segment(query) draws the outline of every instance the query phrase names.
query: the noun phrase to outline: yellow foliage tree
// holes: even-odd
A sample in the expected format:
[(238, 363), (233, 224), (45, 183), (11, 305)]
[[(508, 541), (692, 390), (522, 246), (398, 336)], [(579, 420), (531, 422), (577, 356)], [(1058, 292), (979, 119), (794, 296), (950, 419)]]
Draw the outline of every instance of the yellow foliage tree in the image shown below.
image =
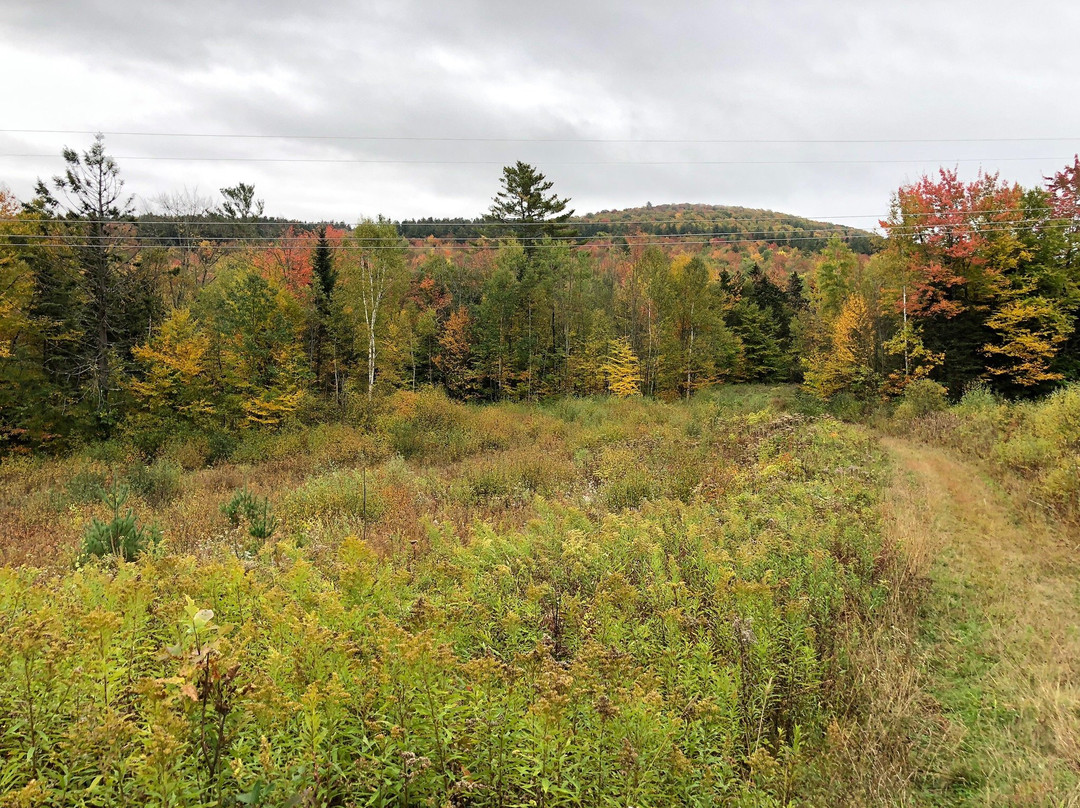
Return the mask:
[(610, 393), (620, 398), (625, 398), (640, 395), (641, 391), (641, 383), (640, 362), (626, 338), (620, 337), (612, 342), (607, 361), (602, 368), (607, 381), (607, 387)]
[(989, 357), (998, 359), (1001, 363), (988, 368), (990, 373), (1006, 379), (1024, 389), (1062, 379), (1062, 374), (1051, 371), (1050, 366), (1072, 328), (1067, 317), (1047, 299), (1040, 297), (1016, 298), (1006, 303), (986, 321), (1000, 336), (1000, 343), (985, 345), (983, 350)]
[(444, 376), (444, 381), (449, 392), (457, 397), (468, 398), (476, 392), (476, 374), (474, 370), (471, 343), (472, 319), (467, 309), (461, 307), (454, 311), (448, 319), (442, 335), (439, 339), (439, 351), (435, 358), (435, 363)]
[(300, 408), (306, 397), (304, 389), (308, 372), (300, 340), (302, 316), (296, 301), (282, 286), (269, 282), (250, 267), (245, 267), (220, 288), (221, 301), (212, 316), (222, 373), (223, 409), (230, 418), (238, 418), (246, 425), (278, 425)]
[(845, 389), (859, 395), (867, 395), (874, 382), (874, 355), (876, 346), (873, 320), (865, 298), (858, 292), (848, 297), (839, 314), (832, 324), (827, 346), (813, 357), (805, 374), (805, 384), (822, 398), (830, 398)]
[[(29, 269), (23, 261), (4, 250), (0, 254), (0, 359), (11, 358), (15, 341), (29, 323), (27, 312), (33, 293), (33, 284)], [(14, 219), (18, 211), (16, 200), (6, 189), (0, 186), (0, 216), (6, 221), (0, 222), (0, 248), (5, 247), (11, 227), (6, 222)]]
[(187, 308), (174, 309), (164, 322), (158, 332), (147, 344), (132, 348), (133, 356), (143, 372), (141, 378), (133, 378), (129, 388), (141, 405), (143, 414), (159, 424), (175, 420), (177, 416), (191, 422), (197, 422), (214, 413), (212, 384), (208, 377), (210, 340), (200, 329)]

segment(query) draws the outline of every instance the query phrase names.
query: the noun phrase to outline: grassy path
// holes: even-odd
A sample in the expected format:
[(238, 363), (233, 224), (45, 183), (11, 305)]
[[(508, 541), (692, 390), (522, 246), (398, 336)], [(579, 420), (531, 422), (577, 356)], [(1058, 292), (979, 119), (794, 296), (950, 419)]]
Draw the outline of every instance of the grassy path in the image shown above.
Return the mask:
[(1022, 518), (1006, 493), (989, 481), (975, 466), (929, 447), (886, 439), (898, 470), (887, 508), (887, 528), (914, 556), (929, 585), (918, 619), (911, 659), (917, 669), (909, 685), (916, 694), (906, 702), (923, 714), (906, 726), (920, 728), (910, 740), (915, 775), (907, 785), (914, 805), (1039, 805), (1080, 806), (1080, 552), (1050, 525)]

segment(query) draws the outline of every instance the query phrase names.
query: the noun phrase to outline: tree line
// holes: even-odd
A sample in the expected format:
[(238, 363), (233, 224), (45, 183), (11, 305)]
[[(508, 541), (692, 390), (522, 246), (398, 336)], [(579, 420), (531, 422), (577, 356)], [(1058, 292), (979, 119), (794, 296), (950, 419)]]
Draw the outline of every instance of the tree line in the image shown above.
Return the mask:
[(460, 239), (410, 238), (408, 228), (384, 219), (306, 226), (269, 219), (250, 184), (222, 189), (219, 203), (190, 192), (159, 197), (152, 211), (136, 217), (118, 168), (99, 138), (84, 154), (65, 149), (65, 171), (21, 203), (6, 191), (0, 197), (0, 451), (25, 451), (123, 432), (150, 452), (181, 433), (219, 434), (367, 411), (383, 391), (438, 384), (460, 399), (495, 400), (593, 394), (687, 396), (703, 386), (736, 381), (801, 382), (825, 398), (843, 395), (867, 401), (900, 394), (913, 382), (940, 384), (956, 395), (977, 382), (1009, 395), (1036, 394), (1080, 375), (1080, 276), (1076, 254), (1080, 229), (1080, 161), (1068, 166), (1039, 188), (1025, 189), (989, 174), (965, 184), (950, 170), (899, 189), (883, 228), (887, 236), (871, 256), (836, 233), (820, 248), (718, 237), (686, 243), (645, 232), (582, 237), (551, 181), (525, 162), (507, 166), (479, 234)]

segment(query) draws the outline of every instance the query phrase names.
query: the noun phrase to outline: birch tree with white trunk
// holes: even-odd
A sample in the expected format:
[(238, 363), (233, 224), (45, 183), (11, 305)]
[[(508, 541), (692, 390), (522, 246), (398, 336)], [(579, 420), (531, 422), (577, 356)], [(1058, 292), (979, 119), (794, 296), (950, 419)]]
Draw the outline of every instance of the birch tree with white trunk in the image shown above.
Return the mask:
[(354, 229), (347, 244), (345, 267), (346, 271), (346, 285), (353, 313), (360, 320), (367, 344), (367, 397), (372, 398), (376, 377), (379, 328), (387, 300), (404, 279), (406, 272), (406, 248), (394, 224), (380, 217), (377, 221), (362, 220)]

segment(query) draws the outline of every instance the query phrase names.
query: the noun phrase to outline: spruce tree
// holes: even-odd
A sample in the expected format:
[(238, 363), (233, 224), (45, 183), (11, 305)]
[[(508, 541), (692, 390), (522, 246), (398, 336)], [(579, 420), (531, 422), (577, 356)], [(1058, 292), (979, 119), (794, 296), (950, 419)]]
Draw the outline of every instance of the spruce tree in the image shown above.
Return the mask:
[(317, 386), (322, 384), (322, 363), (330, 327), (331, 305), (337, 279), (337, 272), (333, 265), (332, 255), (329, 242), (326, 235), (326, 226), (321, 226), (318, 232), (318, 240), (311, 256), (313, 294), (315, 306), (315, 314), (312, 332), (312, 362)]

